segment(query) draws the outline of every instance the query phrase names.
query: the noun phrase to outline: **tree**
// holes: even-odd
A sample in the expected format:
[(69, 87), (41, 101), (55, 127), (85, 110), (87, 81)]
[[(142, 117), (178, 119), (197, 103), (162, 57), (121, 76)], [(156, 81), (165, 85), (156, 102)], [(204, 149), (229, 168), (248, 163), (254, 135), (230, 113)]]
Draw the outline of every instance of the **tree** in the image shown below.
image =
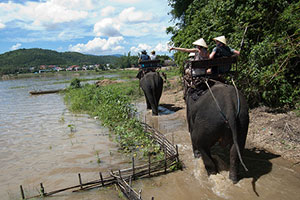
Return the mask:
[[(253, 107), (261, 104), (274, 107), (279, 107), (286, 106), (292, 108), (296, 106), (299, 101), (300, 88), (299, 84), (300, 78), (299, 63), (300, 59), (299, 44), (300, 46), (299, 35), (299, 22), (300, 16), (299, 12), (300, 2), (294, 1), (272, 0), (250, 0), (246, 1), (236, 0), (226, 0), (194, 1), (188, 5), (188, 8), (181, 10), (174, 5), (179, 5), (182, 1), (170, 0), (172, 9), (171, 14), (175, 17), (180, 18), (180, 23), (166, 29), (172, 36), (171, 40), (174, 45), (188, 48), (192, 47), (192, 42), (202, 37), (206, 40), (211, 50), (215, 45), (212, 39), (217, 36), (225, 35), (231, 47), (240, 50), (242, 40), (244, 41), (239, 62), (239, 76), (237, 77), (239, 86), (247, 96), (249, 104)], [(178, 51), (174, 56), (177, 63), (181, 65), (188, 55)]]

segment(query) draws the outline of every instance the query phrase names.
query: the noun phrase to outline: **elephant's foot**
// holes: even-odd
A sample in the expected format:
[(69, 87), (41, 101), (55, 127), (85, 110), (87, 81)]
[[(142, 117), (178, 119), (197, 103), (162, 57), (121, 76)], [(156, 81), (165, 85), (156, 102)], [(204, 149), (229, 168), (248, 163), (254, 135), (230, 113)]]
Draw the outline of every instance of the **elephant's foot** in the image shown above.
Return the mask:
[(201, 153), (197, 150), (194, 150), (194, 158), (200, 158), (201, 157)]
[(216, 169), (210, 168), (206, 168), (208, 176), (212, 175), (216, 175), (218, 172)]
[(158, 116), (158, 112), (152, 112), (152, 116)]
[(233, 184), (239, 183), (238, 182), (238, 178), (236, 174), (237, 173), (231, 173), (230, 171), (229, 175), (229, 179), (232, 180)]

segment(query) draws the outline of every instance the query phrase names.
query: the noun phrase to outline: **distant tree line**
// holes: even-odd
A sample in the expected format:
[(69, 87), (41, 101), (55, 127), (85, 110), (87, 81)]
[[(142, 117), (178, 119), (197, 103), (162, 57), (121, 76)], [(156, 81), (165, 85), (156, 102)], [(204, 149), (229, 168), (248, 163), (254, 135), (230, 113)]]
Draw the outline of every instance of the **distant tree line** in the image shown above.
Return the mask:
[[(300, 47), (300, 28), (299, 24), (300, 14), (300, 1), (286, 0), (226, 0), (222, 1), (216, 0), (169, 0), (169, 4), (171, 8), (171, 14), (176, 24), (167, 28), (167, 33), (171, 34), (171, 39), (174, 46), (192, 48), (192, 42), (203, 37), (209, 45), (210, 52), (215, 45), (212, 38), (222, 35), (225, 35), (230, 46), (241, 51), (238, 64), (239, 70), (237, 81), (239, 87), (247, 97), (249, 103), (251, 107), (262, 105), (279, 108), (300, 108)], [(174, 55), (176, 63), (181, 66), (187, 57), (186, 53), (178, 52)]]
[[(43, 49), (34, 48), (32, 49), (21, 49), (13, 51), (8, 52), (0, 55), (0, 75), (6, 74), (27, 73), (32, 72), (31, 68), (34, 68), (36, 72), (41, 65), (56, 65), (62, 67), (66, 67), (72, 65), (90, 65), (99, 64), (100, 69), (104, 69), (106, 64), (109, 64), (110, 68), (121, 69), (123, 68), (138, 67), (138, 56), (132, 56), (130, 51), (126, 54), (117, 56), (109, 55), (111, 56), (101, 56), (87, 55), (75, 52), (64, 52), (62, 53), (51, 50), (47, 50)], [(167, 55), (158, 55), (157, 58), (163, 61), (170, 59)]]
[(6, 74), (25, 73), (30, 72), (29, 68), (33, 67), (37, 68), (41, 65), (56, 65), (60, 66), (77, 65), (108, 64), (107, 63), (113, 64), (117, 60), (118, 56), (99, 56), (87, 55), (75, 52), (64, 52), (62, 53), (50, 50), (34, 48), (32, 49), (21, 49), (4, 53), (0, 55), (0, 74)]

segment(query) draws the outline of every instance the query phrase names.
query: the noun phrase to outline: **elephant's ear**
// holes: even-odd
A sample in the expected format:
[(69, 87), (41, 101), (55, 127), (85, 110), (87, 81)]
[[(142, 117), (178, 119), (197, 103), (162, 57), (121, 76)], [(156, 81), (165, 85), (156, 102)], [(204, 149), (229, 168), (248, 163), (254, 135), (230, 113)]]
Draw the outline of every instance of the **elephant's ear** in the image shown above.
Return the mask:
[(136, 78), (141, 79), (143, 77), (143, 73), (141, 69), (136, 76)]

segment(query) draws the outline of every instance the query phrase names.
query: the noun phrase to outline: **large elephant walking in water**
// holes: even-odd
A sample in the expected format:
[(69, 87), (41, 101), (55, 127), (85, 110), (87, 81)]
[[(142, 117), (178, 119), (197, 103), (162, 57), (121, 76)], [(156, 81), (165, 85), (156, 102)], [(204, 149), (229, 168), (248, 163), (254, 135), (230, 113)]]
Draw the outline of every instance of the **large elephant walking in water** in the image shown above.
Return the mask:
[(242, 95), (235, 87), (218, 82), (211, 87), (211, 90), (206, 90), (199, 98), (195, 98), (196, 91), (191, 89), (186, 93), (187, 117), (188, 125), (192, 143), (193, 150), (195, 158), (202, 156), (203, 161), (208, 174), (216, 174), (218, 171), (215, 163), (211, 156), (210, 149), (212, 146), (218, 142), (223, 146), (230, 145), (230, 166), (229, 177), (234, 183), (238, 183), (238, 166), (240, 162), (244, 167), (247, 170), (242, 160), (241, 156), (245, 145), (248, 129), (249, 120), (248, 107), (246, 100)]
[(152, 114), (154, 115), (158, 115), (158, 107), (160, 98), (162, 94), (163, 86), (163, 80), (159, 73), (151, 71), (146, 73), (147, 74), (139, 73), (141, 75), (137, 76), (140, 80), (140, 86), (142, 89), (144, 93), (146, 99), (147, 109), (152, 109)]

